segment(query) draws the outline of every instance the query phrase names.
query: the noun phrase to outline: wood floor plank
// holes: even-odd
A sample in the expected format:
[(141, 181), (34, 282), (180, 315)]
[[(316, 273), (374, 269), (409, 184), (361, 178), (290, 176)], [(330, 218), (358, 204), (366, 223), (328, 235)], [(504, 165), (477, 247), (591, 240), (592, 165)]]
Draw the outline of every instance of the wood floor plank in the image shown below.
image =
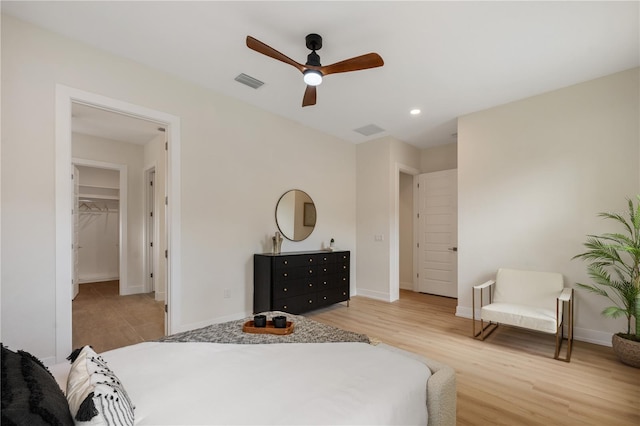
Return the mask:
[(583, 342), (575, 342), (570, 363), (554, 360), (555, 336), (502, 326), (484, 342), (471, 338), (471, 320), (454, 316), (457, 300), (402, 290), (400, 301), (389, 303), (355, 296), (350, 303), (350, 307), (340, 304), (305, 315), (321, 322), (368, 335), (384, 342), (450, 365), (457, 371), (457, 425), (549, 425), (570, 426), (577, 425), (640, 426), (640, 370), (620, 363), (610, 348)]

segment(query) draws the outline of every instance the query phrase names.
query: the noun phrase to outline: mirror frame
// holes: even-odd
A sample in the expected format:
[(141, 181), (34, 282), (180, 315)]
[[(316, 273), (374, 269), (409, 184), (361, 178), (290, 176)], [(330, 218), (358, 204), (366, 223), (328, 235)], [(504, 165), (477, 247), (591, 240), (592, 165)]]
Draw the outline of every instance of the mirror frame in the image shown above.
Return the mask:
[[(276, 203), (275, 214), (275, 218), (278, 229), (285, 239), (296, 242), (302, 241), (309, 237), (313, 232), (317, 223), (317, 209), (313, 200), (307, 192), (299, 189), (291, 189), (282, 194)], [(278, 215), (280, 204), (284, 197), (293, 192), (302, 193), (311, 202), (304, 201), (302, 213), (301, 212), (302, 217), (295, 218), (296, 212), (294, 210), (294, 225), (296, 220), (297, 219), (303, 222), (303, 228), (310, 228), (303, 236), (301, 235), (296, 238), (295, 230), (295, 224), (294, 226), (293, 235), (283, 230), (284, 223), (282, 226), (278, 219)], [(312, 210), (308, 205), (310, 204), (313, 208)], [(312, 225), (307, 225), (307, 223), (312, 223)]]

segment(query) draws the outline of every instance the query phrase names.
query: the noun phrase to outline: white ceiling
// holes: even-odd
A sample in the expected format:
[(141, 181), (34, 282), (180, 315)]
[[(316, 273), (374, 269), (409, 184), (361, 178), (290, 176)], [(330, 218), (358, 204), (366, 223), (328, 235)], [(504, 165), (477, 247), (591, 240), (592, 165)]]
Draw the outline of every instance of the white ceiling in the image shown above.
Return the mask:
[[(640, 65), (639, 2), (519, 2), (399, 2), (395, 1), (253, 2), (127, 2), (18, 2), (2, 1), (2, 11), (78, 40), (169, 73), (357, 144), (386, 134), (421, 148), (455, 141), (456, 118), (472, 112), (635, 67)], [(305, 35), (313, 31), (323, 36), (324, 47), (318, 52), (324, 65), (370, 52), (379, 52), (386, 64), (381, 68), (327, 76), (318, 89), (318, 104), (301, 108), (304, 85), (301, 74), (294, 68), (246, 48), (245, 36), (251, 35), (299, 62), (306, 62)], [(233, 80), (243, 72), (266, 83), (256, 91)], [(373, 123), (386, 132), (366, 137), (353, 130)], [(423, 114), (411, 117), (408, 110), (420, 108)]]

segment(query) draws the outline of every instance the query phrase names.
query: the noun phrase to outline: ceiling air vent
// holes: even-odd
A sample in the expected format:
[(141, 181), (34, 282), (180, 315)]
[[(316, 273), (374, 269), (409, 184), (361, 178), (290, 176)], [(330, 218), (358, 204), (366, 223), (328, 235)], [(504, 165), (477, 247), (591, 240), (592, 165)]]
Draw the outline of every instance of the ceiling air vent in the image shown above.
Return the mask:
[(385, 130), (374, 124), (370, 124), (357, 129), (354, 129), (354, 131), (361, 134), (365, 136), (370, 136), (379, 133), (384, 132)]
[(261, 81), (243, 73), (242, 73), (237, 76), (234, 80), (237, 81), (254, 89), (256, 89), (260, 87), (265, 83)]

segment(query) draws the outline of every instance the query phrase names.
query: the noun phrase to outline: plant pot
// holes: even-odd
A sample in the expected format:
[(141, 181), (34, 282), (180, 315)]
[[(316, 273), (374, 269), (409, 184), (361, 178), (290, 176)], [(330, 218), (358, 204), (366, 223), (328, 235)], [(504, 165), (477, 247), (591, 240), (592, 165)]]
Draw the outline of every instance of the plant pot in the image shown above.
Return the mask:
[(640, 369), (640, 342), (624, 338), (615, 333), (612, 338), (612, 346), (614, 352), (621, 362)]

